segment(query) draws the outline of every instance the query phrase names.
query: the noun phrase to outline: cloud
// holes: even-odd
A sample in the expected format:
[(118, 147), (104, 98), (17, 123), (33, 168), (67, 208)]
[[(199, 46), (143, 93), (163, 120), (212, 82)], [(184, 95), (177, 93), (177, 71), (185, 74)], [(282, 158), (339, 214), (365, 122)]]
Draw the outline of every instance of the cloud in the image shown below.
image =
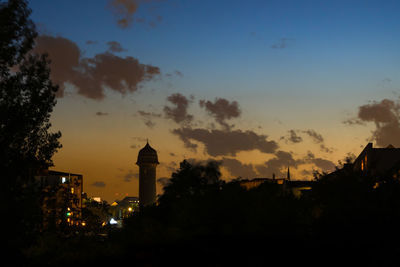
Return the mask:
[(174, 105), (175, 107), (164, 106), (164, 109), (165, 117), (171, 119), (177, 123), (181, 123), (186, 125), (188, 124), (193, 120), (193, 116), (188, 114), (187, 110), (189, 105), (191, 101), (187, 98), (179, 93), (175, 93), (167, 97), (167, 101), (168, 101)]
[(123, 48), (121, 44), (115, 41), (111, 41), (107, 42), (108, 47), (109, 45), (108, 51), (113, 52), (118, 52), (116, 53), (120, 52), (127, 51), (127, 50)]
[(288, 133), (289, 131), (289, 135), (288, 137), (282, 136), (281, 139), (283, 139), (287, 142), (294, 143), (299, 143), (303, 141), (302, 137), (297, 134), (296, 131), (297, 130), (289, 130)]
[(321, 134), (318, 133), (314, 130), (311, 129), (307, 130), (302, 131), (308, 135), (308, 136), (312, 138), (312, 139), (315, 143), (319, 144), (324, 142), (324, 139)]
[(229, 126), (225, 121), (228, 119), (240, 117), (241, 111), (239, 108), (238, 102), (236, 101), (229, 102), (229, 101), (223, 98), (216, 98), (214, 102), (202, 100), (199, 101), (199, 105), (207, 110), (209, 114), (215, 118), (216, 122), (220, 124), (224, 129), (228, 129), (232, 126)]
[(271, 48), (274, 49), (283, 49), (287, 47), (288, 43), (288, 42), (294, 40), (291, 38), (283, 38), (279, 39), (279, 41), (271, 45)]
[(134, 179), (138, 179), (139, 178), (139, 174), (138, 173), (131, 170), (130, 170), (125, 174), (124, 173), (123, 177), (124, 182), (130, 182)]
[(255, 172), (254, 167), (252, 164), (244, 164), (238, 160), (231, 158), (225, 158), (225, 156), (222, 160), (222, 166), (226, 168), (231, 174), (232, 176), (237, 177), (241, 177), (250, 179), (256, 177), (257, 177), (257, 173)]
[(106, 184), (104, 182), (100, 181), (96, 181), (90, 185), (92, 186), (102, 188), (106, 186)]
[(97, 111), (95, 115), (100, 116), (106, 116), (110, 114), (108, 113), (99, 111), (98, 113)]
[(110, 0), (109, 3), (108, 7), (112, 10), (117, 21), (118, 26), (123, 29), (127, 28), (132, 24), (133, 20), (133, 16), (136, 11), (137, 11), (138, 5), (138, 1), (136, 0)]
[(228, 155), (235, 156), (237, 152), (244, 151), (259, 150), (260, 152), (267, 153), (274, 153), (278, 146), (275, 141), (268, 141), (266, 135), (259, 135), (252, 131), (232, 130), (219, 130), (215, 129), (211, 130), (199, 128), (193, 129), (189, 127), (183, 127), (178, 129), (174, 129), (172, 133), (178, 136), (184, 143), (186, 147), (196, 151), (197, 145), (191, 142), (193, 140), (204, 144), (205, 148), (205, 152), (212, 156)]
[(123, 58), (112, 54), (108, 52), (100, 53), (91, 58), (82, 58), (80, 49), (74, 42), (62, 37), (56, 37), (45, 35), (41, 35), (36, 40), (36, 46), (33, 52), (40, 53), (48, 53), (51, 61), (51, 79), (60, 86), (57, 96), (62, 97), (65, 89), (65, 83), (73, 84), (77, 89), (77, 93), (88, 98), (100, 100), (105, 97), (104, 92), (105, 88), (121, 93), (123, 95), (137, 91), (139, 84), (152, 79), (161, 72), (159, 68), (154, 66), (142, 64), (136, 59), (130, 56)]
[[(134, 18), (135, 13), (137, 13), (139, 6), (145, 3), (160, 2), (157, 0), (108, 0), (108, 8), (112, 11), (115, 18), (118, 26), (123, 29), (129, 28), (133, 23), (134, 21), (138, 23), (145, 23), (147, 19), (143, 18)], [(162, 20), (162, 16), (156, 14), (154, 20), (150, 20), (147, 24), (151, 27), (155, 27), (158, 22), (159, 24)], [(150, 13), (154, 13), (153, 11), (156, 7), (152, 7), (149, 9)]]
[(270, 177), (274, 174), (278, 177), (286, 177), (288, 167), (291, 167), (298, 168), (296, 167), (304, 161), (300, 160), (296, 160), (294, 159), (292, 154), (288, 152), (282, 151), (278, 151), (275, 153), (275, 157), (261, 164), (255, 166), (255, 167), (261, 176), (262, 175), (265, 177)]
[(139, 110), (138, 113), (143, 119), (146, 126), (150, 127), (148, 128), (152, 128), (156, 125), (154, 121), (152, 120), (155, 118), (160, 118), (162, 115), (158, 113), (142, 111), (143, 110)]
[[(400, 109), (400, 105), (399, 101), (395, 101), (387, 99), (383, 99), (383, 100), (379, 102), (375, 101), (369, 104), (363, 105), (358, 108), (358, 113), (357, 118), (350, 120), (356, 122), (352, 124), (360, 124), (367, 122), (373, 122), (375, 125), (375, 130), (372, 135), (372, 140), (376, 141), (377, 146), (385, 147), (391, 144), (396, 147), (400, 147), (400, 115), (399, 113)], [(348, 121), (347, 124), (351, 125)]]
[(309, 163), (313, 164), (318, 168), (325, 172), (333, 171), (334, 170), (336, 166), (332, 161), (321, 158), (316, 158), (314, 154), (313, 153), (309, 151), (306, 157), (303, 159), (304, 163)]

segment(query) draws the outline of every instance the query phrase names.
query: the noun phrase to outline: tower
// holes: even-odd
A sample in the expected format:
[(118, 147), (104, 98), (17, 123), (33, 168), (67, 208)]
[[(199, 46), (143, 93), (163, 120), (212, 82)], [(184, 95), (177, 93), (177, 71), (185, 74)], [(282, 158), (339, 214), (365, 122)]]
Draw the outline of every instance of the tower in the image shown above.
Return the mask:
[(157, 153), (147, 142), (145, 146), (140, 150), (138, 154), (138, 158), (136, 163), (139, 167), (139, 200), (140, 206), (145, 206), (154, 204), (156, 200), (156, 168), (159, 163)]

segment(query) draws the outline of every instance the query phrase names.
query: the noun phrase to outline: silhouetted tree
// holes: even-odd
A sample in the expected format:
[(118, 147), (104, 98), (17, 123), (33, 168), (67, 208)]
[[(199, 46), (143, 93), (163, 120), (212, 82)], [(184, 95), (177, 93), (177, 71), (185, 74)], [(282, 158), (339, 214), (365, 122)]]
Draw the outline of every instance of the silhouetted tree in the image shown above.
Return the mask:
[[(34, 24), (29, 17), (31, 12), (25, 0), (12, 0), (0, 3), (0, 164), (2, 196), (2, 214), (12, 218), (9, 229), (16, 229), (15, 233), (31, 232), (40, 224), (37, 224), (40, 214), (38, 202), (37, 188), (33, 187), (34, 177), (39, 171), (52, 165), (52, 156), (61, 146), (58, 140), (61, 136), (61, 132), (50, 133), (50, 115), (56, 102), (55, 95), (58, 87), (51, 82), (50, 77), (49, 61), (45, 55), (37, 55), (30, 53), (37, 33)], [(18, 240), (17, 236), (13, 236), (11, 240)], [(25, 242), (28, 241), (21, 235)]]

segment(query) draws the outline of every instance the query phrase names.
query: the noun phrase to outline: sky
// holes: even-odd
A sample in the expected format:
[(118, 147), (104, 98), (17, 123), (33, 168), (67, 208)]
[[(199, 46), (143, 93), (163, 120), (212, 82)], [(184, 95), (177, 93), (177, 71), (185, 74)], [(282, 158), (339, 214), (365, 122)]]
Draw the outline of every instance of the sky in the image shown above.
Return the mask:
[(99, 196), (109, 202), (138, 194), (138, 178), (137, 153), (147, 142), (158, 152), (160, 164), (157, 168), (157, 193), (162, 194), (162, 188), (184, 159), (197, 162), (220, 160), (223, 179), (285, 176), (289, 166), (292, 179), (313, 179), (313, 171), (330, 171), (347, 156), (359, 154), (369, 141), (377, 147), (385, 147), (390, 144), (400, 148), (400, 80), (400, 36), (400, 1), (316, 1), (152, 0), (90, 0), (86, 1), (31, 0), (28, 5), (32, 10), (31, 18), (36, 24), (39, 33), (33, 53), (48, 53), (51, 63), (51, 79), (60, 86), (56, 105), (51, 118), (53, 131), (62, 131), (61, 142), (63, 146), (53, 158), (55, 170), (82, 174), (84, 178), (84, 190), (90, 196)]

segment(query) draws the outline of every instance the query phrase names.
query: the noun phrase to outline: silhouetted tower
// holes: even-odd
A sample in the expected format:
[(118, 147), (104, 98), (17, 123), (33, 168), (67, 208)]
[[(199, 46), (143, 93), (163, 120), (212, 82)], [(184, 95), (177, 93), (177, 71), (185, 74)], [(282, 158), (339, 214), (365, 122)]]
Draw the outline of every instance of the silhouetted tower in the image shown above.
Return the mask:
[(150, 205), (155, 203), (156, 199), (156, 168), (159, 163), (157, 153), (147, 142), (144, 148), (141, 149), (138, 154), (138, 158), (136, 163), (139, 167), (139, 202), (140, 206), (145, 206)]
[(290, 177), (290, 171), (288, 166), (287, 175), (287, 179), (289, 182), (291, 178)]

